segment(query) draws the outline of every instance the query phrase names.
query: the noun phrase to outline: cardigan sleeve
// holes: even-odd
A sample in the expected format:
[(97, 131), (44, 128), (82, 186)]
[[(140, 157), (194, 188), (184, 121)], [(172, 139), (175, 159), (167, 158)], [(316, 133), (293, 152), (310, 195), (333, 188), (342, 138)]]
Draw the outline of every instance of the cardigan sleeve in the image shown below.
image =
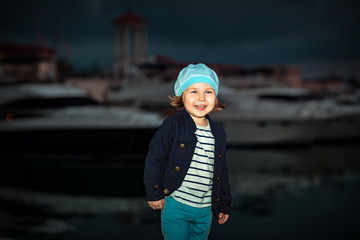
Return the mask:
[(149, 146), (149, 150), (145, 161), (144, 176), (143, 178), (145, 187), (146, 199), (148, 201), (155, 201), (164, 198), (164, 196), (161, 192), (161, 187), (163, 175), (164, 170), (168, 153), (174, 138), (176, 135), (176, 123), (170, 118), (166, 118), (163, 123), (158, 129), (150, 142)]
[(222, 155), (223, 161), (222, 171), (221, 180), (220, 199), (221, 199), (219, 208), (219, 212), (225, 213), (226, 214), (230, 214), (232, 206), (233, 206), (232, 201), (232, 196), (230, 186), (228, 168), (227, 164), (226, 147), (226, 134), (223, 128), (222, 129), (222, 133), (224, 140), (222, 144), (222, 148), (225, 150)]
[(225, 162), (224, 164), (222, 172), (221, 181), (221, 185), (220, 196), (221, 200), (220, 204), (219, 211), (223, 213), (230, 214), (232, 205), (232, 197), (230, 189), (229, 177), (227, 163), (226, 154), (225, 152), (224, 161)]

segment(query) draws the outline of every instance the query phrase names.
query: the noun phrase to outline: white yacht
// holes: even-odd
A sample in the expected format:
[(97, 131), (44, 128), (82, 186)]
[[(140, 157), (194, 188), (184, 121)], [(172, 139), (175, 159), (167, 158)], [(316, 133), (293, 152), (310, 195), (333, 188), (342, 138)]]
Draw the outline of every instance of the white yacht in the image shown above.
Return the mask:
[(108, 95), (108, 101), (110, 105), (131, 107), (143, 110), (160, 113), (164, 116), (170, 115), (172, 112), (176, 111), (174, 107), (170, 106), (168, 96), (174, 94), (174, 87), (173, 83), (142, 82), (136, 85), (126, 86), (119, 89), (121, 90), (110, 91)]
[(341, 140), (354, 139), (360, 139), (360, 98), (355, 94), (344, 97), (342, 96), (326, 99), (320, 102), (319, 108), (326, 112), (327, 117), (323, 119), (324, 123), (320, 128), (319, 139)]
[(108, 153), (133, 153), (146, 152), (151, 138), (163, 119), (159, 114), (141, 111), (140, 109), (103, 105), (96, 102), (79, 89), (74, 87), (57, 84), (22, 84), (20, 85), (4, 86), (0, 87), (0, 115), (2, 119), (0, 123), (1, 143), (1, 152), (12, 153), (83, 153), (87, 154), (103, 152)]
[[(211, 113), (211, 116), (224, 127), (227, 133), (227, 143), (230, 145), (272, 145), (295, 144), (305, 144), (310, 143), (319, 139), (337, 139), (347, 137), (360, 137), (360, 132), (354, 123), (347, 126), (342, 123), (352, 119), (355, 123), (359, 117), (353, 109), (348, 109), (347, 114), (344, 114), (344, 109), (333, 101), (305, 90), (281, 86), (271, 87), (250, 88), (238, 90), (228, 86), (222, 85), (219, 90), (219, 96), (220, 102), (225, 103), (226, 107), (224, 111)], [(109, 100), (110, 104), (130, 106), (143, 109), (162, 113), (164, 115), (168, 115), (175, 109), (169, 105), (168, 95), (173, 93), (173, 84), (144, 83), (135, 87), (131, 87), (118, 91), (109, 92)], [(337, 127), (333, 126), (337, 123)]]
[(270, 87), (266, 88), (244, 89), (237, 91), (231, 91), (227, 90), (218, 97), (227, 104), (227, 108), (221, 112), (215, 112), (212, 114), (214, 119), (221, 123), (227, 131), (228, 143), (236, 145), (258, 145), (281, 144), (305, 144), (314, 141), (318, 134), (317, 128), (320, 123), (315, 114), (319, 114), (317, 107), (318, 98), (303, 90), (285, 87)]

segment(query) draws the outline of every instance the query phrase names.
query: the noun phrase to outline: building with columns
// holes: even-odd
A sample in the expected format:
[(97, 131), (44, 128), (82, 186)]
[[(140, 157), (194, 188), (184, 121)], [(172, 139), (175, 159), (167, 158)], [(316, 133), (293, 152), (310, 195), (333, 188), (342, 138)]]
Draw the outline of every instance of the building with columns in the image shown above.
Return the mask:
[(138, 70), (136, 66), (142, 63), (147, 61), (147, 29), (146, 27), (147, 23), (146, 19), (142, 17), (137, 15), (131, 11), (128, 11), (119, 17), (113, 20), (114, 28), (114, 75), (115, 79), (121, 79), (128, 78), (136, 74)]
[(55, 50), (47, 46), (30, 44), (8, 43), (0, 43), (0, 84), (5, 83), (32, 82), (55, 82), (57, 78), (56, 53)]
[[(113, 20), (114, 30), (114, 81), (126, 82), (127, 85), (138, 84), (145, 81), (157, 81), (164, 82), (175, 81), (179, 72), (183, 67), (187, 66), (190, 62), (178, 61), (162, 55), (147, 56), (147, 20), (131, 11), (124, 12), (124, 14)], [(322, 90), (325, 82), (311, 81), (305, 84), (302, 78), (301, 68), (297, 66), (279, 65), (272, 65), (252, 67), (245, 67), (235, 64), (229, 64), (209, 63), (203, 62), (217, 72), (221, 81), (230, 85), (240, 88), (270, 85), (282, 84), (294, 87), (307, 88), (313, 90), (314, 86), (309, 84), (314, 82)], [(340, 81), (331, 82), (331, 88), (338, 88)]]

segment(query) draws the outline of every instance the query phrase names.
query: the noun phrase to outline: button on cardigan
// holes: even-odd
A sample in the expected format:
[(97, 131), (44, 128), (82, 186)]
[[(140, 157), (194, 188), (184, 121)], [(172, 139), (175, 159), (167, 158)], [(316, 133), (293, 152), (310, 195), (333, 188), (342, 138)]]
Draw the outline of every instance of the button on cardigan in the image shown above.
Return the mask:
[[(169, 195), (181, 186), (190, 165), (196, 145), (197, 139), (195, 135), (196, 127), (195, 123), (189, 114), (186, 110), (181, 110), (165, 119), (161, 126), (157, 130), (149, 145), (149, 150), (145, 161), (144, 182), (147, 201), (157, 201)], [(212, 133), (215, 139), (215, 152), (214, 156), (218, 156), (214, 160), (214, 176), (212, 190), (212, 210), (216, 218), (219, 212), (230, 214), (232, 199), (229, 183), (226, 156), (226, 134), (222, 127), (208, 116), (206, 116), (209, 122)]]

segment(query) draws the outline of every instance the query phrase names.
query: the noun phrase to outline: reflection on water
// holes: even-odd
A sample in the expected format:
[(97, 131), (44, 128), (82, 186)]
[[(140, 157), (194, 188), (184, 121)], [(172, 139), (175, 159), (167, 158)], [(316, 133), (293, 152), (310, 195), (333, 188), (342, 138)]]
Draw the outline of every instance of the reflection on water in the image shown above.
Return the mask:
[[(359, 144), (319, 144), (306, 147), (279, 149), (272, 148), (260, 149), (228, 149), (228, 161), (231, 185), (234, 198), (234, 208), (228, 223), (220, 226), (214, 222), (210, 239), (359, 239), (360, 235), (357, 224), (360, 212), (360, 179)], [(91, 161), (67, 158), (56, 160), (54, 156), (40, 157), (29, 156), (16, 159), (8, 156), (13, 161), (3, 161), (1, 167), (0, 210), (0, 236), (12, 239), (162, 239), (158, 212), (148, 209), (143, 198), (142, 176), (143, 162), (139, 156), (133, 158), (126, 156), (109, 157), (99, 156)], [(33, 164), (25, 163), (25, 159), (32, 160)]]

